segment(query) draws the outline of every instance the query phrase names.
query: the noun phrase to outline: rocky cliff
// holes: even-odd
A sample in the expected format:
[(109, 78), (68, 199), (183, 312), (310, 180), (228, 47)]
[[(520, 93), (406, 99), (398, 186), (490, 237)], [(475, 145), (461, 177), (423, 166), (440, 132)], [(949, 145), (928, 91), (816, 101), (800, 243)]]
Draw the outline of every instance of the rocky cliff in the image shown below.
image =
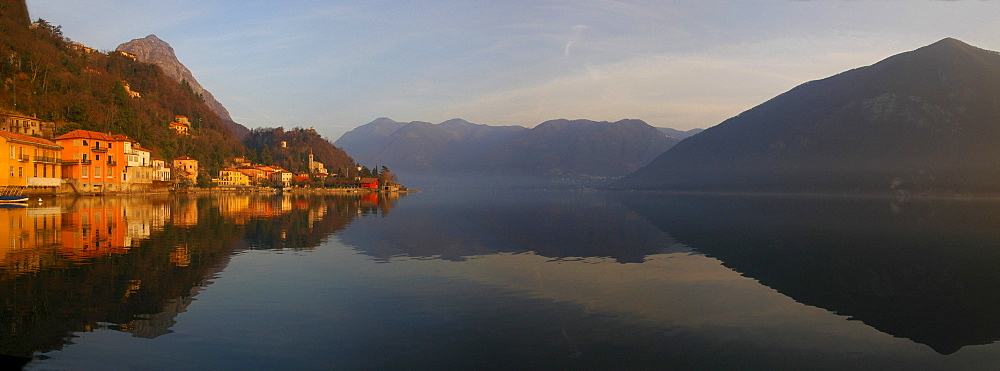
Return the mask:
[(200, 85), (189, 69), (178, 60), (172, 47), (166, 42), (151, 34), (144, 38), (131, 40), (118, 46), (115, 50), (134, 54), (138, 61), (158, 65), (166, 75), (180, 82), (187, 82), (194, 93), (201, 96), (205, 102), (224, 122), (237, 138), (245, 138), (249, 132), (247, 128), (235, 122), (227, 110), (210, 92)]

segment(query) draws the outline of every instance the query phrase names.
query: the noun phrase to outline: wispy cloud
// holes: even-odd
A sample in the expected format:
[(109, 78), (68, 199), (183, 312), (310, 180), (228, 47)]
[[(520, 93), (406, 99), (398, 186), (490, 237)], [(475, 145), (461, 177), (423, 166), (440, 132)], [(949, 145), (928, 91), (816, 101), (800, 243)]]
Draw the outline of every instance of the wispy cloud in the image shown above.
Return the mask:
[(571, 27), (571, 32), (569, 37), (565, 45), (564, 50), (564, 56), (569, 56), (573, 44), (577, 42), (581, 37), (583, 32), (587, 29), (587, 25), (575, 25)]

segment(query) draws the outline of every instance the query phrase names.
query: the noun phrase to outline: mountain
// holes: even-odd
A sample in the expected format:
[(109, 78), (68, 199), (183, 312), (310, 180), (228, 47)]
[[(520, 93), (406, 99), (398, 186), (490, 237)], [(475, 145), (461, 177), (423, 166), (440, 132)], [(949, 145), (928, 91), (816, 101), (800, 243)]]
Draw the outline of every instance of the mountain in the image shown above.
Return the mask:
[(618, 188), (714, 191), (812, 192), (829, 193), (853, 192), (962, 194), (1000, 191), (1000, 125), (996, 124), (1000, 109), (1000, 54), (971, 46), (955, 39), (948, 38), (922, 48), (890, 57), (873, 65), (859, 68), (817, 81), (807, 82), (681, 142), (643, 168), (615, 183)]
[[(461, 164), (473, 156), (514, 138), (528, 129), (518, 126), (492, 126), (472, 123), (459, 119), (453, 119), (438, 124), (416, 121), (408, 123), (378, 141), (358, 150), (354, 156), (359, 163), (366, 166), (386, 166), (398, 173), (441, 174), (453, 172)], [(384, 126), (390, 127), (395, 124), (377, 120), (359, 132), (376, 131), (375, 127)]]
[(396, 131), (407, 124), (382, 117), (375, 120), (369, 123), (358, 127), (344, 134), (334, 142), (334, 145), (344, 150), (348, 153), (352, 153), (358, 156), (363, 155), (367, 156), (368, 151), (375, 147), (379, 143)]
[(681, 140), (685, 139), (689, 137), (704, 131), (704, 129), (699, 128), (687, 130), (685, 131), (671, 128), (661, 127), (657, 127), (657, 129), (668, 136)]
[(409, 180), (419, 178), (438, 185), (441, 179), (449, 179), (450, 184), (465, 178), (464, 184), (522, 185), (529, 184), (545, 185), (555, 180), (590, 180), (621, 176), (636, 170), (680, 141), (639, 120), (623, 120), (614, 123), (585, 120), (550, 120), (530, 129), (519, 126), (494, 126), (475, 124), (457, 118), (437, 124), (418, 121), (403, 123), (380, 117), (345, 134), (334, 143), (348, 152), (361, 164), (367, 166), (385, 166)]
[[(63, 35), (61, 28), (42, 20), (29, 24), (24, 1), (7, 0), (0, 3), (0, 55), (0, 80), (5, 82), (5, 94), (0, 94), (0, 110), (36, 116), (43, 121), (55, 123), (55, 136), (77, 129), (123, 134), (138, 141), (158, 157), (171, 158), (187, 155), (199, 160), (205, 169), (217, 170), (227, 158), (244, 155), (245, 148), (224, 125), (222, 121), (191, 89), (187, 89), (163, 73), (161, 68), (151, 64), (139, 62), (119, 52), (103, 53), (75, 42)], [(190, 136), (177, 135), (167, 127), (177, 114), (187, 116), (192, 124)]]
[(115, 50), (125, 52), (135, 55), (137, 61), (154, 64), (160, 67), (166, 75), (183, 84), (188, 84), (195, 94), (201, 97), (208, 106), (218, 115), (237, 138), (245, 138), (249, 133), (249, 129), (235, 122), (226, 109), (211, 93), (199, 84), (189, 69), (178, 60), (171, 45), (152, 34), (140, 39), (134, 39), (118, 46)]
[(544, 122), (522, 134), (517, 138), (486, 151), (473, 161), (470, 169), (499, 175), (503, 174), (562, 177), (618, 177), (635, 171), (677, 143), (678, 139), (667, 136), (657, 129), (640, 120), (622, 120), (614, 123), (585, 120), (574, 120), (559, 119)]

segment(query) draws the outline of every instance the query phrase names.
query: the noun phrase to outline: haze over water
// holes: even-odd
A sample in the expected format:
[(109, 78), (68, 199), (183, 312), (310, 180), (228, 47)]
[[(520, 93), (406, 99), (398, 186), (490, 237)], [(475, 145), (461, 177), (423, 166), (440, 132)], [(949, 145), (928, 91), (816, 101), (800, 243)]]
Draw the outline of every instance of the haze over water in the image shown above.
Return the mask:
[(180, 361), (186, 369), (531, 368), (660, 368), (947, 367), (984, 367), (1000, 360), (1000, 321), (996, 317), (1000, 233), (991, 227), (1000, 217), (1000, 203), (989, 201), (903, 201), (884, 199), (694, 196), (635, 193), (471, 191), (410, 194), (404, 198), (251, 196), (59, 199), (26, 208), (0, 210), (0, 225), (8, 243), (2, 245), (2, 353), (36, 358), (28, 369), (134, 368), (174, 370)]

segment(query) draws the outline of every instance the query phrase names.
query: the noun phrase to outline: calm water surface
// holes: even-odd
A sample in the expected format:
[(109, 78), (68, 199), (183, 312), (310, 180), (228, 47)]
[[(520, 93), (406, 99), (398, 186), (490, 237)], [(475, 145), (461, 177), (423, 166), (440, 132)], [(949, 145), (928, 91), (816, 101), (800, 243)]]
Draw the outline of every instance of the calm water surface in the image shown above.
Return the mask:
[(513, 369), (812, 368), (995, 368), (1000, 356), (1000, 202), (778, 197), (699, 196), (632, 193), (530, 191), (432, 191), (400, 197), (354, 196), (248, 196), (244, 195), (62, 198), (0, 212), (0, 354), (34, 358), (27, 369)]

